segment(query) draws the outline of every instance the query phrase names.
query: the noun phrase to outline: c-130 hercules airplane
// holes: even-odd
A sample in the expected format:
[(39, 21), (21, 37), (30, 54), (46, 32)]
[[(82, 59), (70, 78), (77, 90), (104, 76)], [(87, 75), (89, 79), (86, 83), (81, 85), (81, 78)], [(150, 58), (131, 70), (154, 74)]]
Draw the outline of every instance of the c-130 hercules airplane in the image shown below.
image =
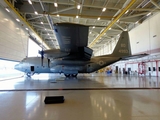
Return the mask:
[(121, 34), (116, 46), (112, 54), (108, 55), (104, 55), (100, 56), (92, 57), (92, 54), (93, 50), (87, 47), (88, 41), (88, 35), (89, 27), (84, 25), (67, 23), (56, 23), (58, 24), (54, 24), (54, 31), (58, 41), (60, 48), (61, 49), (55, 49), (40, 51), (41, 57), (32, 57), (24, 58), (20, 63), (15, 66), (15, 69), (26, 73), (27, 76), (31, 76), (35, 73), (63, 73), (67, 77), (71, 76), (76, 77), (78, 73), (90, 73), (98, 70), (120, 60), (124, 60), (133, 58), (142, 57), (146, 56), (148, 54), (131, 55), (131, 50), (129, 36), (127, 31), (123, 31)]

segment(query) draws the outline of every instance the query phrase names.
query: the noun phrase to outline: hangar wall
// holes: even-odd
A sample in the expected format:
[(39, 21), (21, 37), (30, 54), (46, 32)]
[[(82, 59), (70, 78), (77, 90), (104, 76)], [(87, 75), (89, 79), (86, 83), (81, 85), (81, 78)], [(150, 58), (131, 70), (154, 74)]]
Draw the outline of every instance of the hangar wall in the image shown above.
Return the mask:
[[(160, 52), (160, 21), (159, 23), (160, 17), (160, 13), (158, 13), (152, 16), (141, 24), (136, 27), (130, 31), (129, 32), (131, 47), (132, 52), (133, 56), (135, 54), (146, 53), (151, 54)], [(112, 39), (111, 41), (107, 43), (103, 46), (99, 47), (99, 49), (95, 52), (95, 56), (101, 55), (113, 53), (112, 52), (115, 47), (116, 42), (117, 44), (117, 39), (115, 40)]]
[(135, 28), (133, 29), (129, 32), (131, 44), (132, 54), (145, 53), (153, 54), (154, 53), (160, 52), (160, 21), (159, 23), (160, 17), (160, 13), (158, 13), (147, 20), (145, 21), (141, 24)]
[(27, 56), (28, 40), (29, 39), (27, 31), (22, 25), (21, 23), (16, 21), (16, 17), (11, 14), (11, 13), (6, 11), (1, 5), (0, 7), (0, 40), (0, 58), (10, 60), (19, 61), (26, 57)]

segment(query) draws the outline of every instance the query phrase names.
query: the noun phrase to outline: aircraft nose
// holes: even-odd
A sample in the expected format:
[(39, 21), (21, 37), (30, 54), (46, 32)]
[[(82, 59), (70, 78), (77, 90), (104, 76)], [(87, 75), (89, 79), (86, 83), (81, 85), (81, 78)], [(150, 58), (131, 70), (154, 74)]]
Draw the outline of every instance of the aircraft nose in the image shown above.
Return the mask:
[(14, 67), (14, 69), (18, 70), (19, 68), (19, 64), (16, 64)]

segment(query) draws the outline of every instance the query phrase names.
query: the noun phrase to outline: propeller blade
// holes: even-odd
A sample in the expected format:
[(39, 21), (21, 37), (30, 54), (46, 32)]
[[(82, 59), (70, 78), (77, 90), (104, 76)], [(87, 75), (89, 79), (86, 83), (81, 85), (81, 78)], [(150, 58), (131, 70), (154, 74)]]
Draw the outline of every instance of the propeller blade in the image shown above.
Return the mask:
[(41, 56), (41, 65), (43, 66), (44, 53), (43, 49), (42, 51), (38, 51), (38, 52)]
[(50, 67), (50, 59), (48, 59), (48, 67)]

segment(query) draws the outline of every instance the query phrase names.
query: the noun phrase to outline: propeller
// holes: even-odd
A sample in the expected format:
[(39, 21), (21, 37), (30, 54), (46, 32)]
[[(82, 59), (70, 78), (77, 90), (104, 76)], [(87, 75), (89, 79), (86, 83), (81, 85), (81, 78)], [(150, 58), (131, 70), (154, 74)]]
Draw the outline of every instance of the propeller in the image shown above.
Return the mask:
[(39, 53), (41, 56), (41, 66), (43, 66), (44, 53), (43, 48), (41, 52), (40, 50)]

